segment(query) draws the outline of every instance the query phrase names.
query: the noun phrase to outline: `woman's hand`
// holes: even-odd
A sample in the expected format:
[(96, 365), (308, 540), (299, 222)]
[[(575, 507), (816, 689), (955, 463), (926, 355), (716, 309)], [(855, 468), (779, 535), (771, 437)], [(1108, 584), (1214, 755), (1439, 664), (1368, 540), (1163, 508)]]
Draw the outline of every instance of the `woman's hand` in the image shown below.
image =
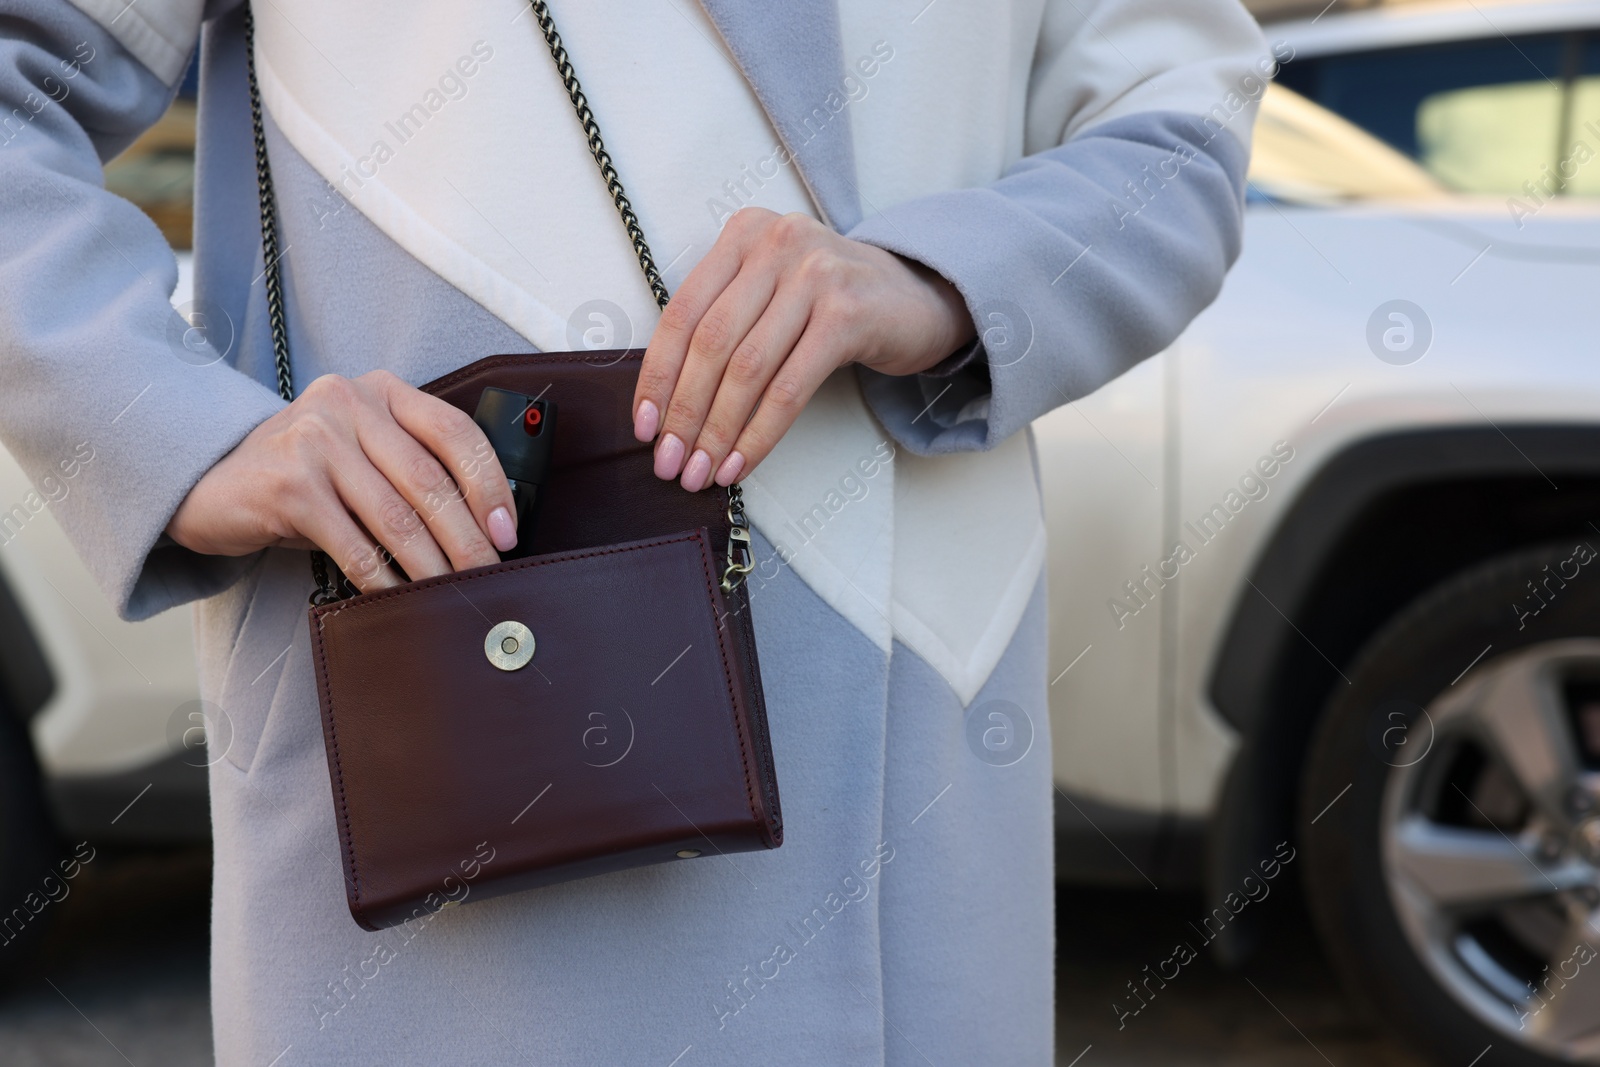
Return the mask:
[(498, 553), (516, 545), (514, 510), (508, 481), (486, 437), (467, 414), (380, 369), (351, 380), (332, 374), (316, 379), (290, 405), (261, 424), (197, 482), (171, 519), (166, 531), (180, 545), (205, 554), (242, 556), (267, 547), (322, 548), (361, 591), (385, 588), (402, 583), (388, 563), (392, 557), (413, 580), (498, 562)]
[(696, 492), (713, 482), (724, 487), (750, 473), (770, 452), (826, 377), (842, 365), (856, 361), (890, 374), (913, 374), (934, 366), (975, 336), (973, 322), (955, 289), (931, 270), (876, 247), (847, 239), (807, 216), (746, 207), (731, 217), (715, 244), (666, 307), (644, 357), (634, 400), (635, 435), (642, 442), (657, 438), (654, 473), (665, 480), (680, 477), (684, 488)]

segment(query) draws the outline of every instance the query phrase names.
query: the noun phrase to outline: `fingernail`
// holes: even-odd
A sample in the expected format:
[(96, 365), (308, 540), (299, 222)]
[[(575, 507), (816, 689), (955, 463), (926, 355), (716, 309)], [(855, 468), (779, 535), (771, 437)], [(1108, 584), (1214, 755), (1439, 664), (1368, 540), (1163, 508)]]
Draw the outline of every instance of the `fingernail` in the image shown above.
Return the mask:
[(681, 484), (683, 488), (691, 492), (697, 492), (707, 484), (710, 476), (710, 458), (704, 450), (697, 449), (691, 456), (684, 470)]
[(641, 401), (636, 412), (634, 427), (635, 438), (643, 443), (654, 439), (659, 425), (659, 411), (651, 400), (647, 399)]
[(716, 485), (727, 487), (737, 480), (744, 466), (744, 458), (740, 452), (734, 451), (729, 454), (718, 469), (715, 478)]
[(684, 445), (674, 434), (668, 433), (661, 438), (656, 450), (654, 464), (654, 472), (657, 477), (667, 480), (677, 477), (683, 461)]
[(514, 522), (508, 509), (502, 506), (492, 510), (487, 519), (490, 537), (497, 550), (503, 553), (515, 547), (518, 540)]

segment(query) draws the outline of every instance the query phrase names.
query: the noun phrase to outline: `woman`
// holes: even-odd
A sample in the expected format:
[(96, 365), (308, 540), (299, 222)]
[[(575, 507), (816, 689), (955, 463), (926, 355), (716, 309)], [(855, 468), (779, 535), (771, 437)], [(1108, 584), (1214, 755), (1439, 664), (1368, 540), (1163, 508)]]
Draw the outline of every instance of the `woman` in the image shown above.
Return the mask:
[[(56, 514), (107, 592), (131, 619), (195, 600), (202, 681), (234, 739), (210, 773), (216, 846), (212, 989), (218, 1063), (1047, 1064), (1052, 1046), (1051, 838), (1040, 505), (1026, 425), (1164, 347), (1213, 296), (1237, 251), (1249, 129), (1271, 57), (1238, 0), (1018, 0), (989, 4), (624, 0), (552, 11), (674, 297), (659, 319), (534, 21), (514, 0), (373, 5), (274, 0), (255, 9), (255, 36), (298, 396), (286, 406), (275, 393), (247, 98), (244, 6), (228, 0), (10, 0), (0, 55), (0, 111), (14, 117), (0, 157), (0, 357), (4, 443), (37, 478), (86, 438), (98, 459)], [(311, 582), (305, 549), (320, 545), (365, 589), (398, 583), (385, 551), (414, 579), (492, 562), (517, 539), (503, 474), (463, 460), (484, 444), (471, 423), (413, 387), (486, 354), (645, 342), (633, 430), (655, 444), (655, 473), (692, 492), (742, 481), (757, 534), (753, 605), (787, 827), (781, 850), (627, 872), (490, 900), (371, 935), (347, 916), (303, 613)], [(148, 219), (101, 189), (98, 168), (165, 109), (199, 40), (202, 83), (196, 223), (197, 304), (239, 339), (197, 358), (170, 306), (175, 261)]]

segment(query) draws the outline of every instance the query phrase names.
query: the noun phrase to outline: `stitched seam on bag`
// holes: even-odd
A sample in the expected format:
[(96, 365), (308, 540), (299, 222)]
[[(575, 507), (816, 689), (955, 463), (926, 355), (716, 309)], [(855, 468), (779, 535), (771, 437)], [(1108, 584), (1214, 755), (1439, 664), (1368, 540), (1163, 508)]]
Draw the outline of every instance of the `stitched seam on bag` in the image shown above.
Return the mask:
[[(447, 389), (460, 382), (468, 380), (492, 369), (520, 360), (535, 361), (546, 364), (563, 363), (580, 363), (604, 367), (627, 361), (634, 361), (641, 357), (645, 349), (626, 349), (623, 357), (610, 363), (596, 363), (595, 354), (536, 353), (506, 354), (487, 357), (458, 371), (426, 384), (422, 387), (424, 391)], [(640, 353), (640, 357), (633, 356), (634, 351)]]
[(723, 665), (723, 675), (730, 699), (730, 708), (739, 744), (747, 797), (753, 821), (759, 826), (764, 822), (758, 809), (752, 774), (749, 751), (739, 704), (735, 690), (724, 637), (726, 632), (716, 621), (717, 602), (712, 572), (707, 560), (709, 544), (699, 554), (713, 617), (714, 630), (717, 646)]
[(750, 674), (749, 685), (759, 708), (751, 708), (748, 713), (753, 723), (759, 713), (760, 727), (754, 730), (753, 745), (756, 740), (764, 741), (764, 748), (755, 754), (762, 781), (757, 783), (767, 807), (766, 824), (769, 838), (781, 845), (782, 827), (781, 805), (776, 791), (776, 775), (772, 751), (770, 722), (766, 713), (764, 695), (755, 651), (754, 624), (747, 583), (742, 583), (731, 596), (742, 603), (746, 624), (741, 629), (744, 646), (743, 665)]
[(458, 574), (445, 575), (415, 583), (407, 587), (376, 594), (365, 594), (359, 602), (340, 601), (318, 609), (318, 620), (345, 610), (354, 610), (389, 599), (449, 584), (464, 584), (469, 581), (494, 577), (540, 566), (552, 565), (605, 555), (644, 550), (697, 539), (698, 532), (659, 540), (652, 540), (632, 545), (591, 550), (575, 554), (564, 554), (552, 557), (539, 557), (515, 562), (503, 568), (463, 577)]
[(341, 833), (349, 860), (349, 870), (356, 908), (364, 912), (361, 897), (353, 834), (350, 829), (348, 811), (342, 772), (342, 761), (339, 751), (333, 693), (327, 670), (325, 643), (319, 631), (316, 639), (318, 656), (322, 669), (322, 688), (327, 693), (328, 703), (327, 719), (335, 772), (334, 776), (339, 795), (339, 820)]

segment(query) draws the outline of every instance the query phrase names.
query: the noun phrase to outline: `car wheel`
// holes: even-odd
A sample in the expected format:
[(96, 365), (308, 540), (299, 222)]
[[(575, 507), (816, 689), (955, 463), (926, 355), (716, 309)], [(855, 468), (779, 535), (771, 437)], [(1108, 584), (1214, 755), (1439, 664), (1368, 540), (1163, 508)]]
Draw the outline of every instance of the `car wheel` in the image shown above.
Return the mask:
[(44, 800), (36, 761), (25, 725), (0, 701), (0, 984), (15, 977), (42, 935), (55, 910), (45, 879), (54, 873), (57, 845)]
[(1489, 561), (1448, 581), (1422, 597), (1370, 641), (1330, 700), (1309, 752), (1300, 807), (1309, 904), (1324, 944), (1349, 990), (1439, 1063), (1457, 1065), (1600, 1063), (1600, 559), (1588, 543), (1566, 542)]

